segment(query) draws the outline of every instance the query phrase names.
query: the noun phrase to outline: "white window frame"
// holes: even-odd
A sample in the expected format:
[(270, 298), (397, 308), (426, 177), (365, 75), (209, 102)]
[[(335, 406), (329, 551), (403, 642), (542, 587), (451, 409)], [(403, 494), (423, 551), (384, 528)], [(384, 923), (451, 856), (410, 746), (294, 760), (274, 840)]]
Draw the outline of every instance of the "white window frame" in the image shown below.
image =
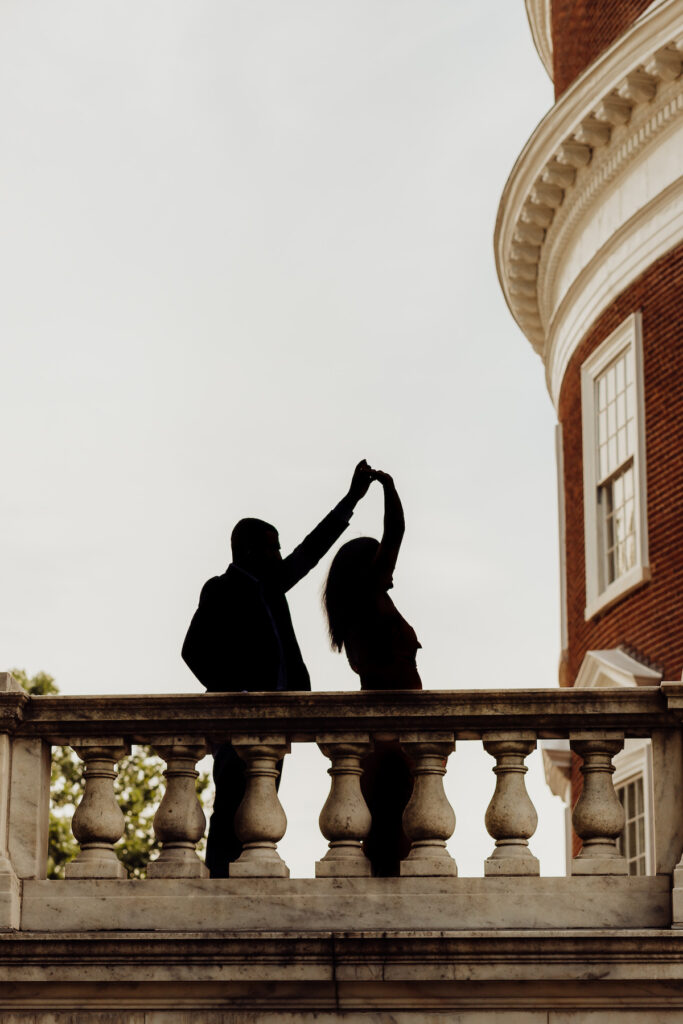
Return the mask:
[(645, 875), (654, 875), (654, 803), (651, 740), (626, 739), (624, 748), (614, 759), (615, 772), (612, 779), (615, 789), (642, 777), (643, 785), (645, 827)]
[[(642, 316), (638, 311), (622, 322), (582, 365), (581, 378), (584, 496), (585, 563), (586, 593), (585, 619), (588, 620), (640, 585), (651, 578), (648, 545), (645, 448), (645, 423), (642, 342)], [(600, 521), (598, 507), (597, 438), (595, 388), (597, 378), (620, 354), (630, 348), (633, 355), (635, 402), (635, 450), (633, 454), (634, 480), (635, 541), (636, 561), (630, 570), (606, 586), (601, 585), (600, 547), (599, 538)]]

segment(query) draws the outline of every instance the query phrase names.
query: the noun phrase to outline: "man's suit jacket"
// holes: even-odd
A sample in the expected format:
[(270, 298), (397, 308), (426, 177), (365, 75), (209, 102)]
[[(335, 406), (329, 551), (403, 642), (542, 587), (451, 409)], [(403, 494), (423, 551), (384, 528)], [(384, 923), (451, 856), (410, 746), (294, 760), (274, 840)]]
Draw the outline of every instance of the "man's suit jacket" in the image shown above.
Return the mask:
[(207, 690), (215, 692), (232, 691), (310, 690), (310, 679), (295, 637), (285, 593), (312, 569), (340, 536), (348, 524), (353, 507), (342, 501), (279, 566), (276, 579), (265, 585), (232, 563), (223, 575), (209, 579), (202, 589), (198, 607), (192, 619), (182, 650), (182, 658)]

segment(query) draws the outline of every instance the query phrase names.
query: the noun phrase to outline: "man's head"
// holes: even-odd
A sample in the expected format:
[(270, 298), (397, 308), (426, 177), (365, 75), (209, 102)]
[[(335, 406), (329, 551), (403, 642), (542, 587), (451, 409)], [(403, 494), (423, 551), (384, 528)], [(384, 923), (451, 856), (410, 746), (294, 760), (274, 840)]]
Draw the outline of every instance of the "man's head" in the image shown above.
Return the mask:
[(247, 518), (239, 521), (234, 528), (231, 535), (231, 542), (233, 561), (236, 565), (260, 579), (267, 579), (281, 560), (281, 556), (278, 532), (274, 526), (256, 518)]

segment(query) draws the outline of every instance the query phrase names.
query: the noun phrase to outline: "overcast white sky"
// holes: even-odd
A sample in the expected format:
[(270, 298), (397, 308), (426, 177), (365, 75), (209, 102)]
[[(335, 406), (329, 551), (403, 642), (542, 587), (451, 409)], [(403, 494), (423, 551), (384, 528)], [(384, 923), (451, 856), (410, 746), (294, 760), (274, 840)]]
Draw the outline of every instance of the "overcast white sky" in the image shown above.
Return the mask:
[[(552, 408), (540, 364), (505, 307), (495, 274), (491, 238), (500, 194), (517, 153), (552, 102), (552, 87), (532, 44), (522, 0), (20, 0), (5, 0), (0, 9), (0, 122), (2, 129), (0, 368), (3, 401), (0, 667), (50, 671), (64, 693), (202, 691), (178, 655), (202, 582), (227, 566), (230, 527), (243, 515), (256, 515), (277, 524), (286, 551), (345, 493), (354, 464), (362, 457), (393, 473), (406, 508), (407, 530), (393, 597), (421, 638), (420, 671), (426, 688), (556, 686), (559, 637), (557, 526)], [(290, 604), (300, 642), (316, 689), (358, 689), (347, 663), (327, 647), (319, 599), (328, 559), (293, 593)], [(458, 751), (448, 782), (459, 821), (453, 848), (474, 874), (483, 854), (466, 836), (468, 816), (480, 823), (493, 780), (487, 756)], [(310, 752), (298, 755), (282, 784), (291, 830), (281, 846), (297, 874), (322, 850), (293, 845), (298, 816), (317, 816), (327, 785), (323, 761)], [(381, 530), (380, 493), (373, 489), (346, 536)], [(466, 780), (470, 761), (483, 771), (483, 804), (458, 794), (456, 775)], [(303, 811), (296, 800), (313, 758), (320, 785)], [(538, 783), (538, 797), (556, 833), (562, 807)]]

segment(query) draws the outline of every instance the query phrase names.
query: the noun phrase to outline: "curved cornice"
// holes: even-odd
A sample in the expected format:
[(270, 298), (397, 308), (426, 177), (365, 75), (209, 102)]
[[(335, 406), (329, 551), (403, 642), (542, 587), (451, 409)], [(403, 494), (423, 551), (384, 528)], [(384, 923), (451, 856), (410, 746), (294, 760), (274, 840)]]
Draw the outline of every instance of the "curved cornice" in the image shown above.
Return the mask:
[[(546, 359), (553, 315), (562, 296), (549, 298), (548, 289), (557, 278), (557, 263), (565, 249), (548, 241), (558, 234), (554, 220), (565, 225), (580, 218), (574, 208), (585, 214), (603, 186), (627, 163), (635, 161), (657, 135), (670, 129), (672, 119), (681, 115), (683, 107), (678, 98), (683, 95), (683, 7), (680, 0), (666, 0), (648, 11), (620, 39), (576, 80), (535, 130), (513, 168), (500, 201), (494, 239), (498, 276), (511, 312), (538, 353)], [(548, 266), (554, 256), (555, 266)]]
[(544, 355), (548, 388), (557, 405), (565, 372), (576, 348), (603, 311), (649, 266), (683, 240), (683, 177), (680, 172), (683, 128), (683, 89), (662, 89), (655, 102), (635, 116), (628, 132), (623, 132), (620, 144), (599, 155), (587, 191), (573, 205), (558, 211), (546, 241), (547, 256), (539, 267), (538, 293), (548, 331)]
[(535, 47), (544, 66), (549, 76), (553, 80), (553, 55), (551, 9), (551, 0), (525, 0), (526, 11)]

